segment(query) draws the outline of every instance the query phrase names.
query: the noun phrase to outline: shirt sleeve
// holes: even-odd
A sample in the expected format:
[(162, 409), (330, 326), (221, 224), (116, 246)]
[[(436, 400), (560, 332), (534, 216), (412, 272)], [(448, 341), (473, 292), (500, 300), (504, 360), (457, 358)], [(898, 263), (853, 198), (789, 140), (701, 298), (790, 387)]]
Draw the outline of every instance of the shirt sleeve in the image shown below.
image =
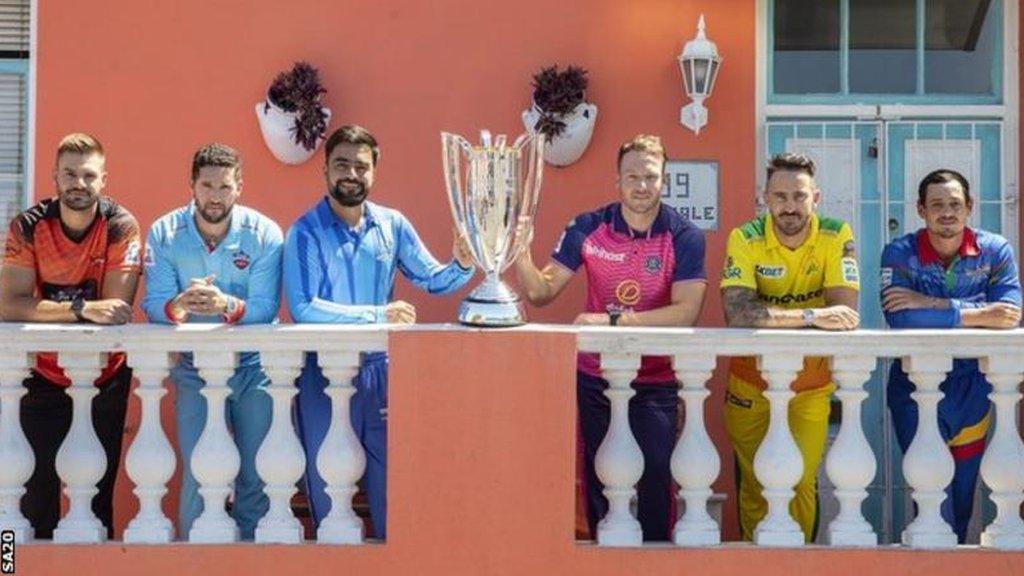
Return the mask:
[(706, 279), (705, 266), (705, 238), (702, 230), (694, 226), (682, 231), (673, 237), (673, 246), (675, 257), (675, 267), (672, 278), (672, 282), (693, 280)]
[(998, 251), (990, 273), (988, 287), (986, 291), (986, 303), (1002, 302), (1012, 304), (1020, 307), (1022, 303), (1022, 293), (1018, 271), (1014, 258), (1012, 247), (1009, 242), (1004, 241)]
[(289, 231), (285, 239), (284, 248), (283, 282), (285, 295), (293, 321), (297, 323), (329, 323), (352, 324), (382, 323), (386, 321), (384, 306), (370, 305), (355, 305), (333, 302), (319, 298), (319, 289), (326, 273), (325, 267), (317, 238), (307, 230), (301, 228), (300, 223), (296, 223)]
[(179, 284), (172, 249), (162, 232), (159, 222), (152, 227), (147, 236), (144, 261), (145, 265), (145, 279), (146, 293), (140, 305), (150, 322), (165, 324), (177, 323), (167, 315), (167, 303), (181, 292), (181, 288)]
[(854, 238), (851, 227), (845, 222), (841, 227), (838, 235), (826, 256), (824, 277), (824, 288), (849, 288), (860, 291), (859, 279), (859, 267), (856, 259)]
[[(907, 309), (896, 312), (884, 311), (887, 324), (892, 328), (950, 328), (958, 326), (960, 322), (959, 310), (954, 306), (947, 309)], [(881, 276), (880, 281), (881, 295), (888, 287), (901, 287), (916, 291), (920, 291), (915, 270), (909, 266), (910, 255), (902, 252), (896, 243), (891, 243), (884, 249), (881, 259), (880, 270)]]
[(568, 269), (574, 272), (583, 264), (582, 251), (583, 244), (588, 234), (586, 230), (584, 230), (578, 217), (568, 223), (558, 240), (552, 254), (552, 259)]
[(400, 216), (394, 224), (398, 250), (398, 267), (411, 282), (421, 289), (431, 294), (448, 294), (457, 290), (466, 284), (472, 278), (474, 268), (463, 268), (455, 259), (447, 265), (441, 265), (430, 253), (408, 220)]
[(136, 219), (130, 214), (125, 211), (114, 215), (110, 225), (110, 234), (115, 239), (108, 243), (105, 271), (129, 271), (141, 273), (142, 269), (142, 245), (140, 228)]
[(742, 287), (757, 290), (757, 285), (754, 273), (754, 268), (749, 247), (740, 230), (735, 228), (730, 234), (727, 243), (726, 256), (720, 284), (721, 288), (736, 287)]
[(276, 223), (267, 222), (266, 230), (261, 239), (263, 243), (263, 251), (253, 262), (249, 277), (249, 285), (244, 312), (238, 322), (240, 324), (259, 324), (272, 322), (276, 317), (280, 304), (281, 271), (283, 246), (283, 235)]
[(16, 218), (11, 221), (5, 243), (4, 265), (9, 265), (19, 267), (36, 269), (36, 259), (34, 246), (26, 237), (19, 218)]

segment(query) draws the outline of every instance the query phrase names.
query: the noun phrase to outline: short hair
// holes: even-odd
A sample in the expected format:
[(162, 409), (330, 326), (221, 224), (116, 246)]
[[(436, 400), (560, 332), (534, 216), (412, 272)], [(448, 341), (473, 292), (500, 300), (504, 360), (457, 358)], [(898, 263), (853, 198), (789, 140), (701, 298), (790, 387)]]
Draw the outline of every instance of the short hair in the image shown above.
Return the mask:
[(766, 183), (770, 180), (773, 174), (778, 171), (782, 171), (803, 172), (812, 178), (815, 176), (815, 165), (812, 159), (806, 155), (789, 152), (774, 155), (769, 161), (766, 167), (767, 174)]
[(639, 134), (630, 140), (621, 144), (618, 151), (617, 162), (618, 169), (621, 169), (621, 163), (624, 156), (631, 152), (642, 152), (661, 157), (663, 169), (667, 160), (667, 154), (660, 137), (654, 135), (644, 134)]
[(97, 138), (85, 133), (72, 133), (63, 137), (58, 146), (56, 156), (56, 161), (58, 161), (62, 154), (68, 153), (87, 154), (94, 153), (100, 155), (101, 157), (105, 156), (103, 147)]
[(333, 132), (327, 140), (324, 147), (325, 155), (325, 164), (329, 160), (334, 148), (343, 143), (350, 144), (367, 146), (371, 151), (374, 167), (377, 164), (380, 153), (378, 143), (375, 137), (366, 129), (357, 125), (346, 125), (340, 127)]
[(197, 179), (202, 168), (210, 166), (228, 168), (233, 169), (236, 180), (240, 180), (242, 176), (242, 161), (237, 151), (229, 146), (219, 143), (210, 143), (199, 148), (194, 154), (191, 167), (191, 179), (193, 182)]
[(939, 169), (931, 172), (924, 177), (921, 181), (918, 188), (918, 203), (924, 206), (926, 199), (927, 189), (930, 185), (937, 184), (944, 184), (954, 182), (959, 183), (962, 188), (965, 198), (966, 204), (971, 205), (972, 201), (969, 190), (969, 185), (967, 179), (960, 173), (951, 169)]

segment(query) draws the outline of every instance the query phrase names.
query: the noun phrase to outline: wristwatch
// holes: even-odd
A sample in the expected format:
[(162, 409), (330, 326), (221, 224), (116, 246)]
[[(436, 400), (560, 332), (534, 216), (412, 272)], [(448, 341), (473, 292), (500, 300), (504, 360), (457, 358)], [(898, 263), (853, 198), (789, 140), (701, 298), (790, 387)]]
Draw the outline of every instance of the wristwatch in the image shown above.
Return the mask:
[(622, 313), (618, 311), (612, 311), (608, 312), (609, 320), (609, 326), (617, 326)]
[(809, 308), (803, 310), (803, 319), (805, 327), (811, 327), (814, 325), (815, 315), (814, 309)]
[(73, 313), (78, 321), (83, 322), (87, 321), (83, 314), (83, 310), (85, 305), (85, 300), (83, 296), (79, 294), (72, 300), (71, 304), (70, 309)]

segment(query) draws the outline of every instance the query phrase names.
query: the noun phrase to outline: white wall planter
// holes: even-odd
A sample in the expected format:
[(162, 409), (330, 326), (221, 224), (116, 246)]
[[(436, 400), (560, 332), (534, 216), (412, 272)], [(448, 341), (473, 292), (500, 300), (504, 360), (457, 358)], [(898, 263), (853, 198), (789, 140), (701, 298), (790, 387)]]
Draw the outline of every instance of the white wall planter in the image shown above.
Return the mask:
[[(324, 140), (323, 134), (318, 140), (316, 147), (312, 150), (308, 150), (300, 144), (295, 141), (295, 134), (294, 125), (296, 113), (285, 111), (273, 103), (268, 97), (265, 101), (256, 104), (255, 111), (265, 143), (276, 159), (286, 164), (295, 165), (302, 164), (312, 157)], [(329, 125), (332, 112), (327, 108), (322, 109), (327, 115), (326, 121)]]
[[(545, 161), (554, 166), (567, 166), (577, 161), (583, 154), (590, 142), (593, 132), (598, 110), (596, 105), (588, 102), (582, 102), (570, 113), (559, 119), (566, 124), (566, 129), (559, 135), (553, 138), (545, 148), (544, 153)], [(541, 116), (541, 111), (534, 103), (530, 108), (522, 113), (522, 119), (527, 131), (535, 132), (534, 128)]]

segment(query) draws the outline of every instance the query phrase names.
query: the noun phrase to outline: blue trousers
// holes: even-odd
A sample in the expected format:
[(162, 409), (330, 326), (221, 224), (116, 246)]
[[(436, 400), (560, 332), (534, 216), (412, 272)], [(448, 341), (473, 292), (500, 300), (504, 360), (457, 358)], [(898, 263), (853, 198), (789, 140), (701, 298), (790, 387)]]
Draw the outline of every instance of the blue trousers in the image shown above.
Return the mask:
[[(638, 393), (629, 402), (629, 418), (630, 426), (644, 456), (644, 470), (637, 487), (637, 513), (645, 541), (669, 541), (675, 521), (676, 510), (670, 462), (677, 436), (678, 388), (675, 382), (668, 383), (633, 385)], [(596, 536), (596, 525), (607, 513), (608, 503), (603, 494), (603, 486), (597, 477), (594, 462), (597, 451), (610, 425), (610, 402), (603, 392), (609, 385), (604, 379), (577, 372), (577, 400), (584, 459), (584, 483), (586, 492), (587, 518), (591, 534)]]
[[(269, 509), (269, 501), (255, 467), (256, 454), (270, 426), (272, 418), (272, 400), (263, 389), (269, 382), (258, 365), (240, 366), (228, 381), (231, 392), (226, 404), (226, 420), (240, 454), (241, 466), (234, 487), (235, 494), (232, 516), (238, 524), (243, 539), (252, 540), (258, 522)], [(182, 454), (183, 474), (179, 513), (179, 533), (182, 539), (186, 538), (194, 520), (202, 513), (204, 503), (198, 491), (199, 486), (191, 471), (191, 456), (207, 420), (207, 401), (199, 392), (205, 384), (195, 369), (186, 363), (171, 370), (171, 375), (176, 387), (176, 413), (178, 442)]]
[[(942, 516), (952, 526), (960, 544), (965, 543), (968, 526), (973, 510), (973, 499), (981, 462), (985, 448), (990, 402), (987, 397), (992, 388), (978, 368), (976, 360), (954, 360), (954, 368), (940, 385), (940, 389), (945, 395), (938, 405), (939, 430), (944, 441), (949, 444), (955, 465), (954, 476), (941, 507)], [(887, 397), (898, 442), (905, 454), (916, 433), (918, 421), (918, 406), (910, 395), (916, 388), (902, 369), (901, 361), (897, 360), (892, 363), (887, 392)]]
[[(363, 354), (363, 364), (353, 382), (357, 392), (351, 397), (350, 412), (352, 426), (365, 451), (367, 464), (362, 484), (368, 497), (375, 538), (382, 539), (386, 537), (387, 387), (387, 357), (382, 353)], [(307, 353), (306, 362), (298, 381), (297, 417), (300, 435), (306, 453), (306, 492), (316, 526), (329, 514), (332, 502), (325, 492), (326, 484), (316, 467), (316, 457), (330, 425), (331, 401), (324, 391), (328, 383), (318, 366), (316, 353)]]

